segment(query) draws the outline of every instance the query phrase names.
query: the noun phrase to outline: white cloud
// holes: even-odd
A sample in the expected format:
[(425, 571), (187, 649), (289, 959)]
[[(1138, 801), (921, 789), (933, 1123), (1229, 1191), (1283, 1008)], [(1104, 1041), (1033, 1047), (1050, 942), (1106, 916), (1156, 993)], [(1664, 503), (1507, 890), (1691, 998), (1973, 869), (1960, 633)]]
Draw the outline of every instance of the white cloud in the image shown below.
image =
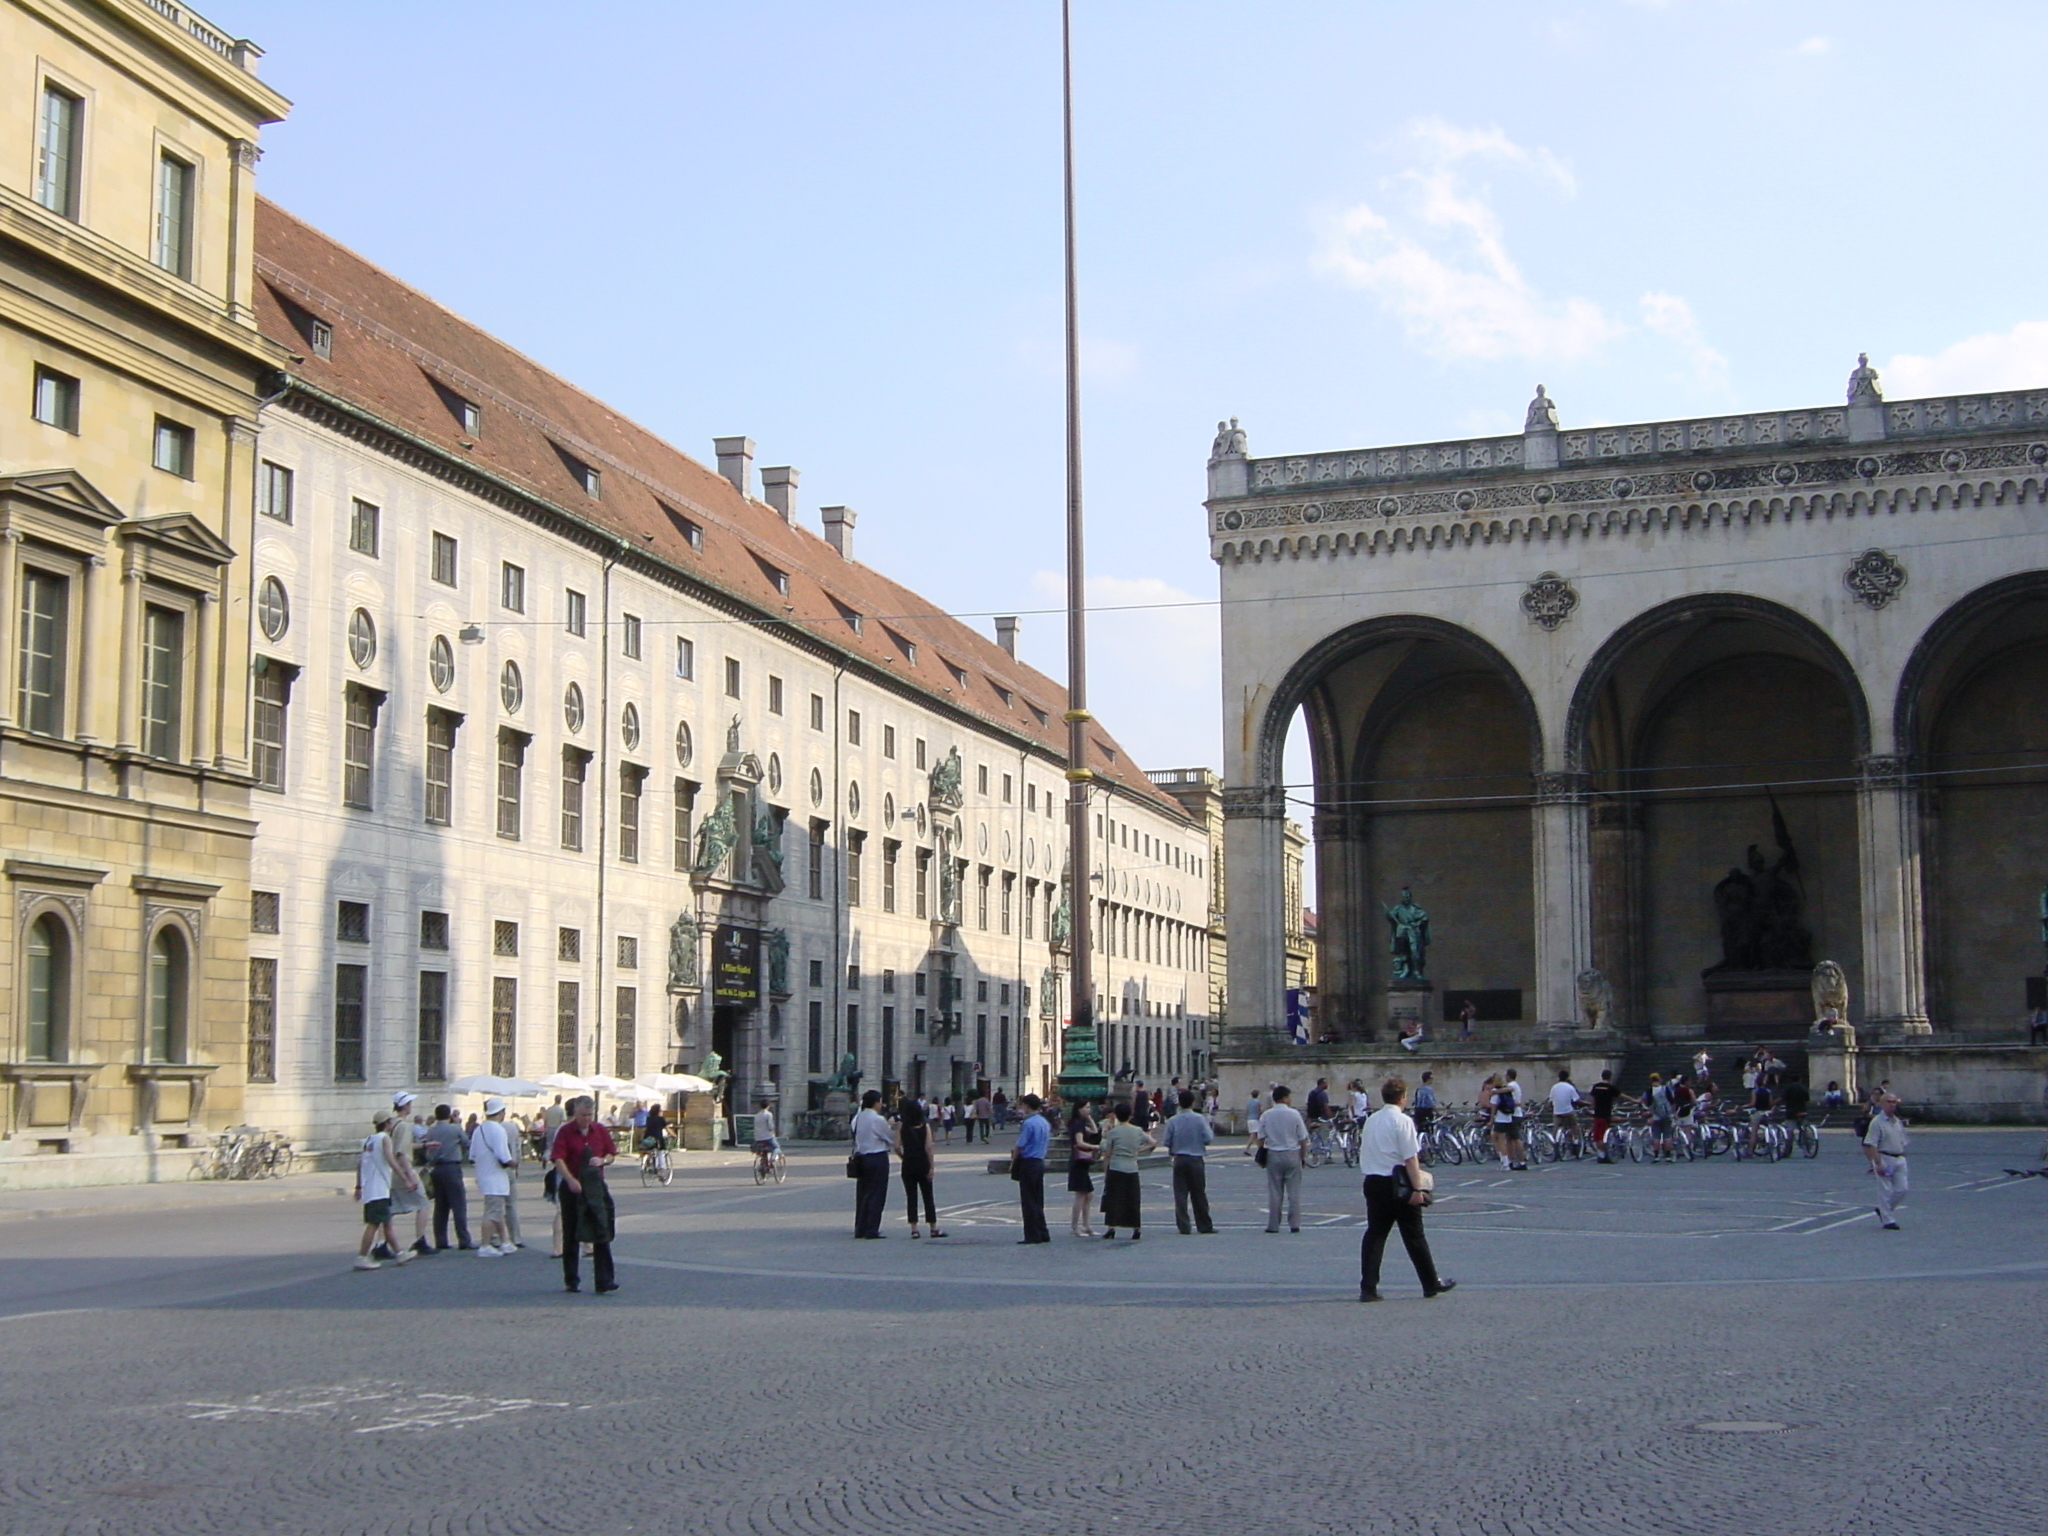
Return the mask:
[(1514, 142), (1498, 127), (1464, 128), (1434, 116), (1409, 122), (1404, 135), (1422, 151), (1424, 158), (1437, 165), (1448, 165), (1464, 159), (1491, 158), (1526, 166), (1557, 182), (1568, 193), (1576, 193), (1577, 183), (1571, 172), (1548, 148), (1523, 146)]
[(1725, 388), (1728, 383), (1728, 366), (1725, 356), (1709, 345), (1687, 301), (1676, 295), (1653, 292), (1642, 295), (1640, 308), (1645, 328), (1676, 343), (1687, 356), (1698, 382), (1710, 388)]
[[(1089, 576), (1085, 589), (1089, 606), (1090, 706), (1143, 769), (1220, 765), (1220, 629), (1214, 600), (1195, 596), (1157, 577)], [(1063, 658), (1064, 633), (1050, 614), (1027, 629), (1035, 655), (1054, 647)], [(1033, 589), (1046, 603), (1064, 603), (1066, 578), (1059, 572), (1040, 571), (1033, 576)], [(1044, 666), (1052, 676), (1064, 675), (1063, 661)]]
[(2040, 388), (2048, 384), (2048, 321), (2023, 321), (2004, 333), (1986, 333), (1962, 339), (1932, 356), (1897, 354), (1879, 369), (1883, 388), (1889, 398), (1901, 399), (1937, 395)]
[(1790, 51), (1796, 56), (1817, 56), (1829, 52), (1832, 46), (1832, 40), (1824, 36), (1811, 36), (1798, 44)]

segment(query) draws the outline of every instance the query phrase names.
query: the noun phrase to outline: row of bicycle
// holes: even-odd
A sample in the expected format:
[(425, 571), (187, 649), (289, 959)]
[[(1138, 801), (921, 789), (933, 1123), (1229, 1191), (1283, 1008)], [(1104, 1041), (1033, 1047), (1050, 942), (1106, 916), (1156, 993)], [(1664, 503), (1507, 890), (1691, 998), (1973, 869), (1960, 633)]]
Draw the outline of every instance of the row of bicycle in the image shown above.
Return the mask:
[[(1789, 1118), (1778, 1112), (1745, 1120), (1716, 1112), (1703, 1112), (1673, 1122), (1667, 1135), (1659, 1132), (1646, 1109), (1610, 1121), (1596, 1143), (1590, 1116), (1550, 1123), (1528, 1115), (1517, 1124), (1522, 1162), (1550, 1162), (1604, 1157), (1607, 1161), (1689, 1161), (1720, 1156), (1776, 1162), (1794, 1155), (1816, 1158), (1820, 1147), (1819, 1127), (1802, 1115)], [(1494, 1162), (1501, 1159), (1497, 1139), (1502, 1129), (1486, 1114), (1438, 1112), (1419, 1128), (1420, 1160), (1426, 1165)], [(1313, 1123), (1302, 1161), (1311, 1168), (1339, 1161), (1348, 1168), (1358, 1165), (1361, 1122), (1346, 1120)]]
[(283, 1177), (291, 1171), (296, 1156), (291, 1140), (281, 1133), (264, 1131), (254, 1126), (242, 1125), (222, 1131), (211, 1145), (198, 1150), (188, 1176), (197, 1179), (249, 1180), (266, 1177)]

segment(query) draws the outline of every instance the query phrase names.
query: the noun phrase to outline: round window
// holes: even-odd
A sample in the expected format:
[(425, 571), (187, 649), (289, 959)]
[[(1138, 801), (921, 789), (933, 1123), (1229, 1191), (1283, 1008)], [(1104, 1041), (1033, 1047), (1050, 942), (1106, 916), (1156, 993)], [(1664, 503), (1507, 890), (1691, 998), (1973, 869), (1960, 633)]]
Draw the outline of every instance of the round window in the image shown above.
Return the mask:
[(516, 661), (507, 660), (501, 669), (500, 690), (501, 700), (506, 711), (517, 714), (523, 704), (523, 677)]
[(437, 691), (445, 694), (452, 686), (455, 679), (455, 664), (453, 646), (446, 635), (436, 635), (430, 643), (429, 654), (430, 681)]
[(896, 819), (896, 808), (892, 793), (885, 793), (882, 814), (882, 820), (885, 827), (892, 826)]
[(692, 734), (687, 721), (680, 721), (676, 729), (675, 738), (675, 751), (680, 766), (688, 767), (692, 762), (694, 751)]
[(579, 733), (585, 721), (585, 701), (580, 685), (572, 681), (565, 690), (563, 707), (565, 722), (570, 733)]
[(771, 753), (767, 763), (767, 780), (771, 792), (780, 792), (783, 785), (783, 768), (778, 754)]
[(986, 823), (978, 824), (977, 851), (986, 855), (990, 845), (989, 830)]
[(850, 781), (848, 786), (847, 799), (847, 812), (849, 819), (859, 819), (861, 812), (861, 798), (859, 786), (857, 781)]
[(258, 618), (263, 634), (271, 640), (277, 640), (285, 634), (290, 625), (290, 608), (288, 594), (282, 582), (276, 576), (267, 576), (260, 586), (258, 600)]
[(815, 768), (811, 772), (809, 778), (809, 791), (811, 800), (814, 806), (822, 804), (824, 796), (824, 787), (821, 771)]
[(927, 809), (924, 804), (919, 804), (916, 809), (916, 823), (920, 839), (928, 834), (929, 820)]
[(1035, 839), (1027, 839), (1025, 847), (1025, 862), (1027, 868), (1035, 868), (1036, 848)]
[(358, 668), (368, 668), (377, 654), (377, 639), (374, 621), (365, 609), (358, 607), (352, 611), (347, 628), (348, 647), (352, 659)]
[(640, 716), (636, 706), (631, 703), (624, 705), (621, 715), (620, 730), (623, 744), (629, 750), (637, 748), (640, 743), (642, 735)]
[(1002, 844), (1002, 859), (1005, 864), (1013, 860), (1014, 845), (1011, 833), (1006, 830), (1003, 835)]

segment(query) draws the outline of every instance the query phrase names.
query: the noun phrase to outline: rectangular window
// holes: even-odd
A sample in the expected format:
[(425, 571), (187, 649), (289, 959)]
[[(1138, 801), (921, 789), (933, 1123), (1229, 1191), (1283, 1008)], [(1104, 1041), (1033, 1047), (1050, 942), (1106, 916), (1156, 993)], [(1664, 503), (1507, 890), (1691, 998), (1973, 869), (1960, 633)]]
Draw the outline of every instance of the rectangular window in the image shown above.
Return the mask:
[(262, 461), (258, 476), (258, 510), (263, 515), (288, 524), (294, 521), (294, 473), (291, 469), (269, 461)]
[(252, 771), (259, 787), (277, 791), (284, 791), (289, 725), (288, 709), (292, 674), (291, 668), (260, 657), (252, 684), (252, 714), (251, 721)]
[(458, 585), (458, 541), (453, 537), (436, 531), (431, 537), (430, 574), (433, 582), (453, 588)]
[(337, 903), (336, 914), (336, 936), (339, 941), (366, 943), (370, 941), (370, 908), (369, 903), (343, 900)]
[(584, 803), (590, 754), (574, 747), (564, 747), (560, 788), (561, 847), (578, 852), (583, 846)]
[(619, 833), (618, 852), (620, 860), (625, 863), (638, 863), (640, 855), (641, 812), (646, 769), (626, 763), (619, 768)]
[(822, 731), (824, 727), (825, 703), (823, 695), (811, 694), (809, 702), (809, 725), (811, 729)]
[(823, 1003), (815, 1000), (808, 1004), (807, 1035), (807, 1071), (813, 1074), (821, 1073), (824, 1069), (823, 1028)]
[(1009, 1074), (1011, 1020), (1009, 1015), (1000, 1015), (999, 1020), (999, 1039), (997, 1063), (997, 1075), (1006, 1078)]
[(39, 365), (34, 372), (33, 397), (33, 417), (37, 422), (75, 434), (79, 429), (80, 384), (76, 378)]
[(1026, 790), (1026, 807), (1027, 811), (1035, 812), (1038, 808), (1037, 787), (1035, 783), (1027, 783)]
[(80, 168), (82, 147), (83, 105), (82, 99), (46, 81), (43, 92), (36, 176), (36, 199), (44, 208), (73, 221), (80, 217)]
[(885, 1005), (881, 1010), (880, 1022), (882, 1055), (882, 1077), (885, 1082), (893, 1082), (897, 1078), (895, 1028), (895, 1007)]
[(826, 887), (826, 843), (827, 823), (814, 819), (809, 822), (808, 864), (807, 875), (808, 880), (807, 895), (814, 900), (824, 900)]
[(193, 232), (196, 215), (196, 166), (167, 151), (159, 153), (157, 181), (157, 211), (153, 257), (155, 264), (181, 278), (189, 280), (192, 275)]
[(281, 909), (280, 893), (274, 891), (256, 890), (252, 892), (251, 921), (251, 931), (260, 934), (276, 934), (280, 933)]
[(695, 783), (678, 776), (673, 782), (673, 865), (677, 871), (689, 871), (694, 867), (693, 822), (694, 802), (698, 787)]
[(1035, 923), (1038, 882), (1034, 879), (1027, 879), (1021, 909), (1023, 924), (1022, 937), (1028, 941), (1035, 938)]
[(882, 753), (884, 758), (894, 760), (897, 756), (897, 737), (896, 728), (892, 725), (884, 725), (882, 736)]
[(22, 573), (21, 628), (17, 711), (22, 724), (31, 732), (51, 736), (63, 735), (68, 631), (68, 578), (25, 566)]
[(725, 678), (724, 690), (727, 697), (737, 699), (741, 697), (741, 664), (737, 658), (726, 657), (724, 666)]
[(449, 950), (449, 915), (444, 911), (428, 909), (420, 911), (419, 946), (422, 950), (445, 951)]
[(784, 713), (784, 685), (782, 677), (770, 676), (768, 680), (768, 713), (779, 716)]
[(976, 791), (978, 795), (985, 797), (989, 794), (989, 768), (985, 765), (977, 765), (976, 772)]
[(849, 744), (857, 746), (861, 744), (861, 716), (858, 711), (850, 710), (847, 713), (847, 740)]
[(195, 459), (196, 435), (191, 427), (158, 416), (154, 428), (152, 461), (155, 468), (186, 479), (193, 479)]
[(932, 853), (929, 849), (920, 848), (915, 851), (914, 872), (914, 915), (921, 919), (929, 917), (929, 894)]
[(921, 970), (913, 974), (913, 990), (915, 996), (927, 996), (928, 980), (926, 973)]
[(882, 882), (882, 907), (884, 912), (895, 913), (898, 905), (898, 868), (901, 843), (895, 840), (885, 839), (883, 845)]
[(914, 767), (921, 772), (928, 768), (927, 755), (927, 744), (924, 739), (919, 738), (914, 741)]
[(580, 1037), (580, 983), (573, 981), (557, 981), (556, 1071), (574, 1074), (578, 1064)]
[(678, 637), (675, 644), (675, 673), (678, 678), (688, 680), (694, 678), (694, 642), (688, 638)]
[(368, 966), (360, 964), (340, 964), (335, 967), (335, 991), (333, 1021), (333, 1076), (338, 1082), (361, 1082), (365, 1080), (365, 1026)]
[(861, 1010), (859, 1004), (847, 1004), (845, 1010), (845, 1033), (843, 1049), (858, 1059), (860, 1055), (860, 1020)]
[(357, 685), (350, 685), (345, 693), (343, 794), (345, 806), (361, 809), (372, 809), (377, 725), (382, 694)]
[(380, 554), (380, 536), (381, 510), (376, 505), (355, 497), (351, 504), (349, 546), (352, 551), (375, 557)]
[(491, 1036), (491, 1071), (497, 1075), (511, 1076), (516, 1071), (516, 1058), (518, 981), (512, 977), (494, 977), (492, 985)]
[(447, 972), (423, 971), (418, 974), (418, 998), (416, 1036), (416, 1069), (418, 1079), (423, 1082), (439, 1082), (446, 1078), (446, 1018), (448, 983)]
[(977, 927), (983, 930), (988, 929), (990, 916), (990, 891), (993, 871), (988, 866), (979, 866), (977, 876)]
[(882, 972), (881, 985), (881, 990), (884, 995), (894, 995), (896, 991), (896, 972), (892, 969), (886, 969)]
[(1001, 776), (1001, 800), (1005, 803), (1012, 803), (1014, 796), (1013, 775), (1006, 773)]
[(580, 637), (586, 636), (587, 620), (587, 602), (585, 594), (573, 589), (565, 589), (565, 626), (569, 634)]
[(808, 981), (810, 986), (814, 988), (823, 987), (823, 961), (818, 959), (811, 959), (808, 963)]
[(858, 963), (849, 963), (846, 973), (846, 986), (851, 990), (858, 990), (861, 985), (862, 973)]
[(630, 1080), (637, 1074), (637, 988), (622, 986), (615, 989), (614, 1041), (615, 1058), (614, 1071), (619, 1078)]
[(642, 656), (642, 621), (638, 616), (630, 614), (622, 614), (622, 652), (625, 657), (639, 660)]
[(558, 959), (567, 962), (580, 962), (582, 930), (569, 927), (558, 927)]
[(276, 989), (278, 962), (275, 958), (251, 958), (249, 966), (246, 1069), (248, 1082), (274, 1082), (276, 1073)]
[(524, 568), (510, 562), (501, 562), (501, 606), (510, 611), (523, 613), (525, 609), (525, 573)]
[(1005, 871), (1002, 875), (1000, 885), (999, 932), (1008, 936), (1013, 930), (1013, 913), (1016, 877), (1013, 873)]
[(639, 941), (637, 936), (619, 935), (617, 939), (617, 966), (622, 969), (637, 969), (639, 957)]
[(144, 636), (142, 712), (143, 749), (149, 756), (174, 761), (181, 751), (184, 690), (184, 615), (176, 610), (148, 604), (144, 611)]
[(453, 766), (459, 716), (437, 708), (428, 708), (426, 725), (424, 785), (424, 820), (428, 825), (452, 825), (452, 800)]
[(520, 952), (520, 926), (516, 921), (496, 920), (493, 929), (493, 955), (503, 957), (516, 957)]
[(519, 840), (522, 832), (523, 766), (528, 737), (522, 733), (502, 728), (499, 733), (497, 761), (497, 798), (496, 831), (499, 837), (509, 840)]
[(314, 355), (323, 359), (332, 359), (333, 329), (331, 324), (321, 319), (311, 318), (307, 327), (307, 336), (309, 344)]
[(845, 862), (845, 889), (847, 906), (856, 907), (862, 904), (861, 888), (864, 846), (866, 833), (850, 830), (846, 835)]
[(927, 1009), (920, 1007), (913, 1010), (913, 1033), (921, 1036), (927, 1034)]

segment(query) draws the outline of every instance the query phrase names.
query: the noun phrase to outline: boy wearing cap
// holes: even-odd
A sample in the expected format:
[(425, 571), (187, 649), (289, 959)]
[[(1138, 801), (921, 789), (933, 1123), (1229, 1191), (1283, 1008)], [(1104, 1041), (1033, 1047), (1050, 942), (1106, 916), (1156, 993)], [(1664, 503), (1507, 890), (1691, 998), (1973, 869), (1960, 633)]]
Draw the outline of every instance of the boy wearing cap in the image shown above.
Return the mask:
[(478, 1257), (488, 1259), (507, 1255), (515, 1250), (509, 1227), (512, 1174), (517, 1165), (517, 1153), (505, 1122), (506, 1102), (495, 1096), (485, 1099), (484, 1116), (470, 1139), (470, 1156), (476, 1172), (477, 1188), (485, 1203)]
[[(434, 1251), (427, 1237), (429, 1200), (420, 1180), (413, 1173), (415, 1134), (412, 1111), (415, 1095), (402, 1091), (394, 1095), (389, 1134), (393, 1154), (407, 1174), (405, 1182), (395, 1183), (390, 1193), (394, 1232), (398, 1224), (396, 1218), (408, 1212), (414, 1213), (415, 1239), (409, 1248), (412, 1253), (425, 1255)], [(397, 1245), (395, 1239), (391, 1245), (395, 1258)]]
[(391, 1193), (395, 1183), (411, 1178), (411, 1170), (397, 1159), (388, 1130), (394, 1116), (382, 1111), (373, 1117), (373, 1134), (362, 1143), (354, 1198), (361, 1204), (365, 1224), (354, 1269), (375, 1270), (382, 1266), (372, 1254), (373, 1245), (381, 1244), (402, 1265), (417, 1257), (411, 1250), (399, 1250), (391, 1224), (392, 1206)]

